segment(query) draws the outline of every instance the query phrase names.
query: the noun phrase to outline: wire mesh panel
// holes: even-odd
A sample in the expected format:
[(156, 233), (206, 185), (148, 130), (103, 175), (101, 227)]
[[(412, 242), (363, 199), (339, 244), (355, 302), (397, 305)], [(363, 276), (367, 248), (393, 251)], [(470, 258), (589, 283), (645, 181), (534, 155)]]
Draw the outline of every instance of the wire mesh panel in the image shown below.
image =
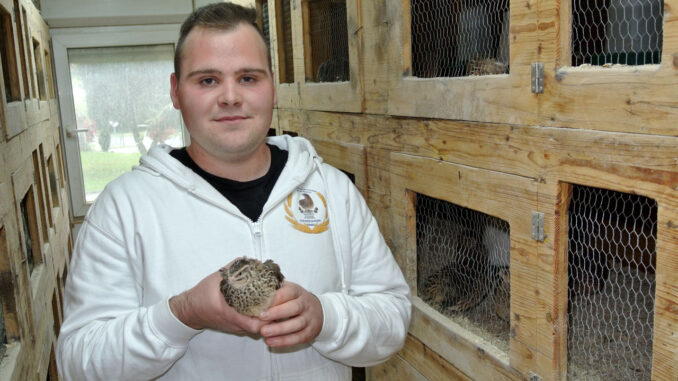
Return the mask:
[(345, 0), (311, 0), (307, 1), (309, 19), (305, 21), (309, 38), (307, 42), (309, 50), (304, 54), (310, 54), (311, 62), (310, 73), (307, 73), (307, 80), (313, 82), (338, 82), (350, 80), (349, 75), (349, 54), (347, 20), (347, 10)]
[(277, 18), (278, 23), (280, 26), (278, 29), (278, 37), (280, 41), (278, 48), (279, 63), (280, 69), (280, 83), (294, 83), (295, 79), (294, 76), (292, 26), (292, 18), (291, 20), (292, 11), (291, 0), (277, 0), (278, 8), (280, 12)]
[(469, 331), (487, 340), (503, 351), (508, 351), (510, 313), (509, 224), (505, 221), (467, 208), (417, 193), (416, 201), (417, 281), (417, 293), (425, 302)]
[(270, 36), (269, 17), (268, 4), (268, 0), (259, 0), (258, 3), (260, 10), (259, 18), (258, 22), (260, 25), (267, 46), (270, 50)]
[(651, 380), (651, 375), (656, 253), (657, 205), (655, 201), (642, 196), (583, 186), (574, 186), (569, 208), (568, 255), (568, 377), (575, 380)]
[(572, 0), (572, 65), (577, 66), (584, 64), (599, 65), (617, 64), (632, 65), (657, 64), (661, 62), (663, 31), (663, 13), (664, 9), (663, 0)]
[(411, 15), (412, 75), (420, 78), (443, 77), (457, 77), (474, 75), (503, 74), (509, 72), (509, 0), (411, 0)]

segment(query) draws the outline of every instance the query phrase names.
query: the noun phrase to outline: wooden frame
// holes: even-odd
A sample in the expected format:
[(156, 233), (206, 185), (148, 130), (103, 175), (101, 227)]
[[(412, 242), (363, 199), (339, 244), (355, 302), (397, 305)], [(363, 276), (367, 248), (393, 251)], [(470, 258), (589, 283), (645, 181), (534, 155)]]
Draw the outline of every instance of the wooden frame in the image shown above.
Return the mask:
[[(34, 183), (35, 173), (31, 162), (26, 162), (22, 167), (12, 174), (12, 180), (14, 191), (14, 196), (17, 216), (22, 247), (25, 255), (31, 255), (33, 260), (33, 271), (29, 272), (29, 278), (36, 273), (36, 269), (43, 263), (43, 244), (40, 218), (40, 208), (38, 204), (38, 198), (36, 194), (39, 192)], [(25, 232), (23, 227), (21, 206), (25, 201), (26, 205), (27, 221), (29, 231)], [(30, 254), (24, 244), (27, 234), (32, 242), (32, 249)]]
[(346, 112), (359, 112), (363, 110), (363, 72), (360, 64), (359, 49), (362, 38), (362, 25), (360, 4), (362, 0), (346, 0), (348, 41), (349, 63), (349, 72), (350, 80), (346, 82), (309, 82), (307, 78), (311, 65), (310, 61), (311, 53), (310, 39), (308, 35), (309, 31), (309, 2), (314, 0), (301, 0), (301, 24), (296, 24), (302, 26), (302, 57), (304, 57), (303, 75), (301, 84), (300, 99), (300, 106), (305, 109), (316, 110)]
[(17, 303), (16, 298), (17, 294), (14, 282), (15, 277), (11, 264), (9, 247), (7, 239), (6, 225), (4, 215), (0, 215), (0, 294), (2, 297), (2, 306), (6, 340), (6, 353), (0, 361), (2, 368), (15, 368), (21, 340), (21, 330), (18, 319)]
[(545, 63), (545, 96), (540, 102), (540, 117), (542, 125), (575, 128), (675, 136), (675, 128), (661, 122), (667, 119), (678, 120), (678, 104), (674, 90), (678, 83), (675, 73), (678, 62), (678, 39), (672, 38), (678, 30), (678, 15), (670, 11), (678, 8), (678, 0), (664, 0), (664, 24), (661, 65), (595, 67), (570, 67), (571, 21), (571, 1), (564, 0), (542, 1), (542, 18), (555, 20), (554, 26), (540, 30), (539, 40), (553, 42), (543, 45), (541, 61)]
[[(295, 46), (296, 35), (300, 33), (294, 26), (300, 24), (296, 21), (297, 16), (296, 7), (297, 2), (292, 0), (267, 0), (269, 5), (269, 30), (276, 32), (271, 34), (271, 39), (273, 68), (277, 86), (276, 87), (278, 103), (278, 107), (288, 107), (299, 108), (299, 82), (295, 82), (298, 76), (294, 63), (294, 57), (298, 57), (300, 53)], [(290, 8), (290, 17), (289, 24), (284, 20), (283, 3), (289, 4)], [(285, 49), (287, 33), (289, 37), (292, 50), (292, 57), (288, 57), (290, 52)], [(284, 29), (289, 27), (289, 33)]]
[(4, 219), (0, 217), (0, 293), (3, 302), (2, 304), (6, 336), (8, 344), (14, 341), (20, 340), (20, 330), (17, 317), (16, 304), (15, 300), (16, 296), (14, 284), (14, 278), (11, 266), (9, 248), (7, 240), (7, 234)]
[(389, 67), (387, 110), (389, 115), (450, 119), (499, 123), (536, 124), (537, 95), (530, 92), (531, 63), (538, 61), (538, 34), (533, 26), (537, 22), (536, 3), (540, 0), (531, 0), (522, 3), (510, 2), (509, 14), (510, 34), (509, 32), (510, 74), (442, 78), (419, 78), (410, 76), (412, 72), (410, 0), (401, 0), (393, 3), (393, 14), (400, 15), (395, 26), (398, 38), (393, 38), (388, 47), (390, 62), (395, 63)]
[[(413, 319), (409, 329), (412, 334), (464, 373), (480, 379), (493, 379), (500, 374), (506, 377), (520, 377), (520, 373), (527, 375), (532, 368), (530, 364), (522, 364), (522, 355), (538, 351), (533, 344), (534, 335), (535, 311), (531, 308), (536, 302), (532, 289), (535, 270), (533, 255), (536, 251), (537, 242), (531, 238), (531, 211), (537, 210), (537, 182), (533, 179), (405, 154), (391, 153), (391, 195), (393, 223), (393, 237), (396, 242), (395, 256), (413, 292)], [(511, 311), (511, 337), (509, 341), (509, 354), (503, 353), (467, 331), (429, 306), (417, 296), (416, 261), (415, 192), (446, 201), (500, 218), (510, 224)], [(476, 357), (477, 352), (484, 354), (480, 359)]]
[[(316, 83), (305, 80), (310, 55), (307, 34), (306, 21), (308, 17), (308, 0), (269, 0), (269, 11), (275, 8), (275, 17), (269, 16), (271, 23), (270, 30), (276, 30), (276, 36), (271, 38), (272, 45), (277, 47), (274, 51), (275, 57), (274, 61), (275, 65), (274, 70), (277, 74), (277, 82), (278, 108), (301, 108), (317, 110), (345, 112), (361, 112), (363, 108), (363, 74), (359, 54), (362, 37), (361, 4), (362, 0), (346, 0), (349, 53), (349, 63), (350, 81), (344, 82), (326, 82)], [(282, 1), (291, 1), (292, 34), (294, 74), (294, 82), (290, 82), (282, 73), (287, 71), (285, 65), (289, 64), (289, 60), (285, 60), (282, 37), (281, 8)]]
[(22, 35), (20, 31), (17, 33), (15, 26), (20, 24), (16, 23), (15, 14), (12, 10), (11, 4), (0, 3), (3, 12), (4, 24), (3, 38), (7, 38), (8, 45), (7, 47), (9, 54), (6, 58), (9, 67), (1, 69), (9, 72), (8, 78), (10, 83), (12, 98), (7, 100), (4, 89), (6, 84), (4, 82), (4, 75), (0, 80), (3, 84), (2, 100), (3, 104), (3, 115), (4, 134), (6, 139), (10, 139), (26, 129), (26, 116), (23, 99), (25, 90), (23, 80), (24, 67), (22, 59), (22, 53), (21, 49)]
[[(672, 312), (678, 304), (675, 297), (678, 283), (678, 260), (674, 254), (678, 251), (678, 243), (675, 239), (678, 227), (672, 222), (678, 220), (678, 200), (675, 196), (676, 189), (670, 190), (672, 184), (678, 184), (678, 175), (671, 171), (653, 170), (653, 177), (646, 177), (644, 169), (630, 165), (621, 167), (615, 172), (610, 172), (605, 165), (579, 162), (566, 164), (554, 174), (558, 179), (557, 196), (558, 202), (555, 222), (556, 232), (554, 245), (556, 250), (555, 269), (559, 275), (556, 279), (556, 303), (558, 307), (554, 322), (556, 327), (565, 327), (555, 331), (555, 341), (558, 355), (555, 359), (555, 369), (560, 369), (560, 379), (566, 379), (567, 367), (567, 235), (568, 215), (567, 210), (571, 185), (575, 184), (641, 195), (653, 199), (657, 202), (657, 218), (655, 294), (652, 366), (652, 379), (674, 379), (678, 373), (678, 344), (675, 339), (675, 328), (678, 324), (678, 315)], [(627, 178), (634, 178), (632, 182)]]

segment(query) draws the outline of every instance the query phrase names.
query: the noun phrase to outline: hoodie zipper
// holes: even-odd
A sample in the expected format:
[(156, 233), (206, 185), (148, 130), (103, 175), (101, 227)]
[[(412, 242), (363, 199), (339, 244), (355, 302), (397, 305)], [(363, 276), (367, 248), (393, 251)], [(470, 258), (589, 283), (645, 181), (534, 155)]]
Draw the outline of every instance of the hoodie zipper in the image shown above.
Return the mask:
[(262, 240), (261, 217), (257, 221), (252, 223), (251, 225), (255, 251), (255, 257), (258, 259), (263, 261), (263, 244)]

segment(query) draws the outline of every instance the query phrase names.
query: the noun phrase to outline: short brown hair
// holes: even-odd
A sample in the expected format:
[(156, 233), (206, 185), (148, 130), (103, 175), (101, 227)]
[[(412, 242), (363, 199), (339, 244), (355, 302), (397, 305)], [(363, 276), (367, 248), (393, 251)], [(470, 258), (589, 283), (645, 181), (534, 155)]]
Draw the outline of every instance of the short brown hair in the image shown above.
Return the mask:
[(257, 23), (257, 13), (255, 9), (227, 2), (220, 2), (211, 4), (201, 7), (196, 10), (185, 20), (180, 29), (180, 35), (176, 47), (174, 57), (174, 69), (175, 75), (179, 80), (180, 74), (180, 66), (185, 39), (193, 28), (198, 27), (228, 31), (235, 29), (239, 24), (245, 24), (253, 26), (262, 38), (262, 40), (266, 46), (269, 70), (272, 70), (270, 50), (264, 36)]

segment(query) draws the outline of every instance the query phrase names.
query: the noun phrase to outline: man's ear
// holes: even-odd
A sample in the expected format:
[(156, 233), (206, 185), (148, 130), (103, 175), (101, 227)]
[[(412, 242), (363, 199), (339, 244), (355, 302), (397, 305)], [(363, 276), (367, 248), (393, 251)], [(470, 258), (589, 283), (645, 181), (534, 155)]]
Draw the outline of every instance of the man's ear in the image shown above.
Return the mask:
[(173, 107), (178, 110), (181, 110), (178, 94), (179, 79), (176, 77), (175, 73), (172, 73), (170, 77), (171, 87), (170, 94), (171, 100), (172, 98)]

